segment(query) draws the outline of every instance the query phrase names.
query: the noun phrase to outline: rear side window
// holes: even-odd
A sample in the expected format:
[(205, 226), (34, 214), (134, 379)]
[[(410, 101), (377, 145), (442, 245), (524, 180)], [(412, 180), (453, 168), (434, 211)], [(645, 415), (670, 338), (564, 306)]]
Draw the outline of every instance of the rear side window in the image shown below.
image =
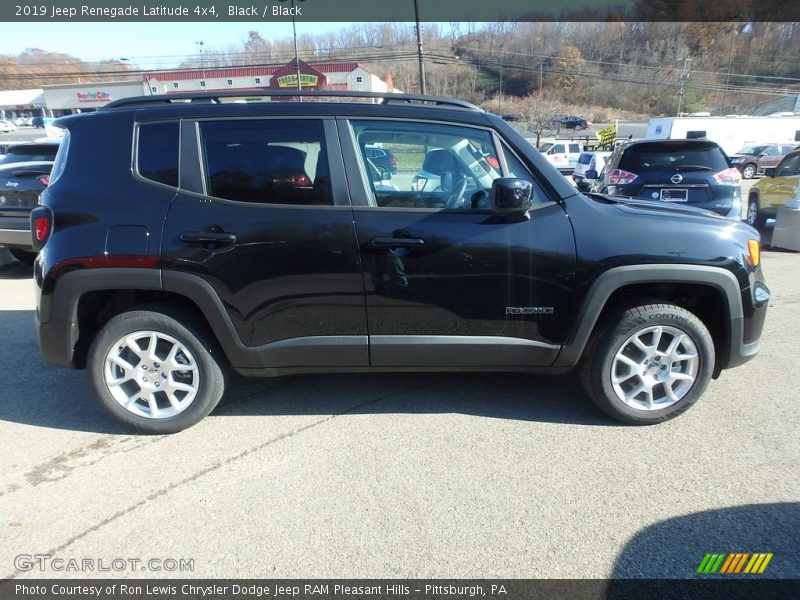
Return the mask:
[(178, 187), (179, 157), (179, 122), (165, 122), (139, 125), (139, 131), (137, 149), (137, 169), (139, 174), (146, 179), (174, 187)]
[(243, 202), (303, 205), (332, 205), (332, 196), (322, 120), (307, 119), (261, 119), (257, 120), (220, 120), (201, 122), (200, 127), (207, 193), (214, 197)]
[(634, 173), (692, 170), (709, 170), (713, 172), (717, 172), (727, 169), (729, 166), (722, 152), (718, 146), (705, 144), (684, 144), (656, 143), (629, 147), (624, 151), (618, 168)]
[(575, 154), (573, 153), (578, 153), (582, 150), (580, 150), (580, 146), (577, 144), (569, 144), (569, 152)]

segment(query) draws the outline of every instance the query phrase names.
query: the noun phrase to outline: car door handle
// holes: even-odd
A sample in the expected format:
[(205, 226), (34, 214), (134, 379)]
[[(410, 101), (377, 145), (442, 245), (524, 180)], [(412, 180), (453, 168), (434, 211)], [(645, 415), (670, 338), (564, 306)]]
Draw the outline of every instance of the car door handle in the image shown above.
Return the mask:
[(183, 242), (192, 243), (235, 243), (237, 239), (235, 233), (220, 232), (188, 231), (181, 234), (180, 238)]
[(425, 245), (424, 239), (417, 238), (380, 237), (375, 237), (370, 240), (369, 245), (373, 248), (396, 248), (400, 247), (405, 248), (418, 248)]

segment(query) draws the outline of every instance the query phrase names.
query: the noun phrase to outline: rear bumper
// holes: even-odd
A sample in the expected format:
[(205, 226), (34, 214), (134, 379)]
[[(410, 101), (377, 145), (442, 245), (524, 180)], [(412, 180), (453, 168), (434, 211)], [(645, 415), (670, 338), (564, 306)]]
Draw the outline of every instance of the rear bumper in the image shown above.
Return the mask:
[(30, 226), (30, 217), (29, 213), (24, 216), (0, 216), (0, 246), (29, 250), (33, 250)]

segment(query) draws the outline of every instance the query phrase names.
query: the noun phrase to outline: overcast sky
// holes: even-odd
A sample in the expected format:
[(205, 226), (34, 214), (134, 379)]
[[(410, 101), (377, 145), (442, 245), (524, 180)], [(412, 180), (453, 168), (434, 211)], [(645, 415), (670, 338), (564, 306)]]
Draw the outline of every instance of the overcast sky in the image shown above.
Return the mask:
[[(292, 36), (291, 23), (235, 22), (201, 23), (65, 23), (45, 22), (5, 24), (2, 34), (2, 46), (0, 53), (14, 55), (32, 47), (49, 51), (66, 53), (87, 61), (109, 59), (127, 58), (133, 63), (144, 68), (169, 68), (175, 66), (184, 57), (198, 52), (197, 41), (203, 41), (207, 49), (222, 48), (232, 44), (240, 44), (247, 39), (248, 31), (257, 29), (266, 40), (284, 39)], [(297, 35), (320, 33), (349, 27), (353, 23), (311, 23), (297, 21)]]

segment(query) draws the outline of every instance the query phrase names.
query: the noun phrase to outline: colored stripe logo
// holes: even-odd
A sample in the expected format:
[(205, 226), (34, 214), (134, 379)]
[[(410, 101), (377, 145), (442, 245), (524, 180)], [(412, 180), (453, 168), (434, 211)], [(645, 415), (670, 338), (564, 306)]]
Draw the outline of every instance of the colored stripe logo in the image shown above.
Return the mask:
[(695, 571), (699, 574), (761, 574), (765, 571), (773, 556), (773, 553), (707, 553)]

